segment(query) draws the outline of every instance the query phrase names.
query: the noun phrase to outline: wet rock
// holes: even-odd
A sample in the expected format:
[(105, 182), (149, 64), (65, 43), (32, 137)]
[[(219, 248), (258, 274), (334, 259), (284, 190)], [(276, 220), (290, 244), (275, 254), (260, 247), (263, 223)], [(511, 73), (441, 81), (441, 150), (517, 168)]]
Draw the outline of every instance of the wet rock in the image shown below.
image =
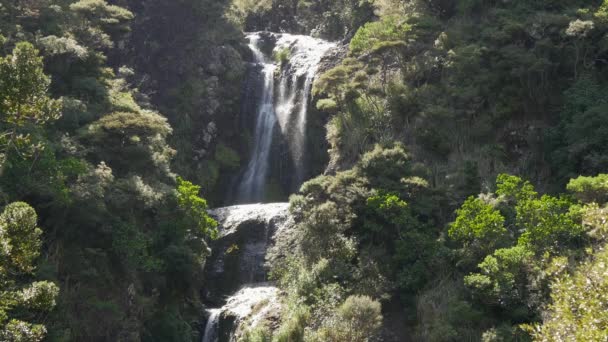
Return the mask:
[(275, 33), (271, 32), (267, 32), (263, 31), (258, 33), (259, 41), (259, 46), (260, 50), (264, 53), (264, 55), (268, 57), (272, 57), (273, 51), (276, 45), (277, 41), (277, 36)]
[(292, 224), (287, 203), (276, 203), (274, 204), (263, 204), (243, 205), (221, 208), (210, 211), (211, 216), (218, 220), (220, 237), (211, 245), (212, 255), (208, 258), (205, 273), (206, 282), (205, 286), (208, 291), (206, 295), (207, 301), (217, 306), (222, 305), (225, 297), (234, 293), (244, 285), (263, 282), (267, 281), (268, 268), (266, 264), (266, 251), (274, 245), (276, 231), (284, 231), (289, 229)]

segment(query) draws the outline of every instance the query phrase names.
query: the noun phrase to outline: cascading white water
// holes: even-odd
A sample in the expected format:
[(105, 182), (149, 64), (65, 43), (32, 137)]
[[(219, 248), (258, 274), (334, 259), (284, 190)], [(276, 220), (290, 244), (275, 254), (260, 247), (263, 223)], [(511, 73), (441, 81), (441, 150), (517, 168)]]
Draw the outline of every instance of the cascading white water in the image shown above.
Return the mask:
[(203, 337), (201, 342), (216, 342), (218, 339), (219, 321), (222, 310), (220, 309), (211, 309), (208, 311), (209, 315), (205, 328)]
[[(304, 180), (305, 171), (304, 158), (306, 151), (306, 136), (307, 114), (313, 83), (321, 61), (323, 57), (335, 44), (307, 36), (286, 34), (260, 33), (252, 33), (248, 36), (256, 65), (263, 67), (264, 82), (262, 94), (257, 104), (258, 108), (253, 143), (253, 153), (238, 188), (238, 201), (242, 203), (260, 201), (264, 200), (264, 193), (270, 162), (269, 158), (273, 140), (273, 131), (278, 121), (281, 134), (285, 137), (293, 164), (293, 183), (299, 186)], [(261, 34), (269, 35), (276, 39), (274, 47), (274, 53), (288, 51), (289, 61), (281, 69), (278, 93), (275, 100), (274, 78), (277, 66), (266, 59), (260, 46)]]
[(299, 184), (303, 182), (305, 168), (304, 161), (304, 156), (306, 152), (306, 131), (308, 107), (314, 79), (316, 75), (322, 58), (335, 44), (307, 36), (299, 35), (281, 34), (276, 43), (275, 51), (289, 51), (289, 64), (282, 70), (279, 94), (276, 110), (281, 131), (283, 135), (290, 137), (290, 152), (294, 163), (296, 183)]
[(274, 109), (274, 73), (276, 68), (274, 64), (267, 62), (259, 46), (259, 36), (255, 34), (248, 35), (250, 42), (249, 46), (253, 53), (256, 64), (262, 67), (262, 72), (264, 80), (262, 95), (259, 101), (253, 143), (253, 152), (245, 173), (241, 181), (239, 188), (239, 201), (258, 201), (262, 199), (269, 165), (268, 159), (273, 138), (273, 131), (276, 124), (276, 117)]
[(244, 319), (248, 318), (253, 326), (257, 325), (262, 317), (265, 313), (263, 309), (254, 314), (254, 310), (259, 303), (268, 302), (275, 302), (278, 294), (278, 289), (272, 285), (261, 283), (263, 284), (256, 284), (245, 287), (229, 298), (228, 302), (221, 308), (209, 310), (209, 317), (205, 329), (202, 342), (217, 342), (219, 339), (219, 326), (221, 314), (225, 313), (236, 318), (237, 324)]
[[(254, 327), (280, 311), (279, 290), (271, 283), (266, 282), (267, 262), (267, 252), (281, 236), (288, 236), (287, 231), (293, 227), (293, 221), (289, 213), (289, 203), (274, 203), (270, 204), (262, 204), (240, 205), (215, 209), (208, 212), (220, 223), (219, 238), (212, 244), (212, 254), (207, 261), (206, 271), (208, 298), (214, 299), (227, 297), (226, 301), (220, 300), (215, 303), (219, 308), (207, 310), (207, 321), (204, 331), (202, 342), (216, 342), (220, 339), (235, 342), (239, 340), (239, 329), (241, 325)], [(275, 257), (281, 257), (274, 252)]]

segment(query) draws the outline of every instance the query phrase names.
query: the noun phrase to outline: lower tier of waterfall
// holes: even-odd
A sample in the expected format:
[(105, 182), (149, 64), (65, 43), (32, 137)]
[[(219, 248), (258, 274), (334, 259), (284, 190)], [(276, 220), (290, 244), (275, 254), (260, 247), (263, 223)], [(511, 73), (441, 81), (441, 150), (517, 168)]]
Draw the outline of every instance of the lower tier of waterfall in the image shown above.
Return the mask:
[(219, 237), (212, 245), (212, 254), (208, 259), (205, 271), (205, 300), (211, 308), (206, 311), (206, 322), (203, 333), (203, 342), (228, 342), (237, 341), (243, 326), (255, 326), (268, 317), (279, 315), (279, 290), (267, 280), (269, 252), (277, 240), (291, 231), (293, 222), (290, 216), (287, 203), (267, 204), (240, 205), (211, 210), (210, 214), (219, 222)]
[(255, 284), (247, 285), (228, 298), (226, 304), (220, 308), (207, 310), (208, 317), (203, 336), (202, 342), (221, 342), (234, 340), (238, 334), (239, 327), (246, 326), (250, 326), (255, 327), (270, 314), (276, 314), (280, 308), (278, 301), (278, 289), (271, 284), (267, 283)]

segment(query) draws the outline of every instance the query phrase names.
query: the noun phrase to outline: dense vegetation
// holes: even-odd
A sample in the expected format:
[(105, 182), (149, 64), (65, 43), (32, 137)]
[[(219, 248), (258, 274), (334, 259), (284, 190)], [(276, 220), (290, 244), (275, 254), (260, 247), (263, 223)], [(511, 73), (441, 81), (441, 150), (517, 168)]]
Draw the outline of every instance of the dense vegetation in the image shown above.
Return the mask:
[[(197, 287), (208, 248), (205, 241), (214, 236), (215, 222), (206, 215), (206, 202), (199, 197), (201, 188), (178, 177), (171, 162), (176, 152), (167, 142), (173, 131), (167, 119), (154, 110), (146, 95), (133, 85), (134, 71), (120, 62), (133, 56), (126, 48), (134, 12), (101, 0), (59, 1), (1, 1), (0, 8), (3, 56), (0, 60), (0, 99), (2, 154), (1, 192), (5, 208), (0, 218), (2, 249), (1, 271), (2, 297), (0, 324), (2, 341), (39, 341), (45, 337), (52, 341), (148, 340), (152, 341), (189, 340), (198, 336), (196, 324), (201, 308)], [(50, 315), (43, 313), (55, 307)]]
[[(605, 340), (604, 256), (605, 174), (604, 99), (608, 4), (601, 1), (538, 1), (534, 2), (389, 0), (374, 2), (375, 11), (367, 16), (348, 11), (352, 23), (363, 17), (366, 24), (349, 26), (357, 31), (348, 42), (348, 56), (318, 79), (315, 86), (317, 109), (329, 117), (327, 131), (331, 160), (328, 174), (309, 181), (291, 199), (292, 212), (298, 224), (290, 245), (298, 245), (297, 253), (274, 265), (274, 276), (289, 294), (286, 305), (289, 309), (281, 327), (274, 334), (257, 329), (250, 340), (288, 340), (335, 341), (363, 341), (377, 333), (388, 339), (398, 330), (389, 322), (396, 319), (409, 327), (396, 338), (426, 341)], [(343, 306), (362, 295), (368, 300), (358, 308), (362, 321), (374, 322), (373, 306), (382, 303), (386, 324), (383, 332), (359, 323), (363, 338), (341, 333)], [(246, 26), (285, 5), (277, 0), (272, 5), (252, 8)], [(307, 27), (305, 8), (314, 8), (314, 2), (294, 1), (301, 27)], [(242, 9), (247, 2), (235, 2)], [(332, 13), (325, 8), (316, 13)], [(357, 335), (356, 326), (348, 330)]]
[[(296, 228), (274, 251), (286, 258), (273, 258), (272, 275), (284, 292), (282, 318), (251, 329), (244, 338), (251, 341), (368, 341), (372, 339), (435, 341), (602, 341), (607, 339), (608, 185), (608, 105), (606, 101), (608, 56), (608, 2), (575, 0), (510, 1), (474, 0), (268, 0), (264, 1), (0, 0), (0, 274), (0, 341), (191, 341), (200, 339), (202, 272), (210, 241), (217, 236), (216, 222), (207, 215), (207, 200), (221, 204), (233, 177), (247, 158), (250, 132), (240, 130), (240, 99), (248, 55), (241, 30), (265, 29), (310, 34), (341, 42), (343, 51), (317, 79), (314, 89), (315, 114), (326, 121), (329, 165), (325, 174), (306, 182), (290, 200)], [(290, 61), (287, 53), (276, 55), (282, 64)]]

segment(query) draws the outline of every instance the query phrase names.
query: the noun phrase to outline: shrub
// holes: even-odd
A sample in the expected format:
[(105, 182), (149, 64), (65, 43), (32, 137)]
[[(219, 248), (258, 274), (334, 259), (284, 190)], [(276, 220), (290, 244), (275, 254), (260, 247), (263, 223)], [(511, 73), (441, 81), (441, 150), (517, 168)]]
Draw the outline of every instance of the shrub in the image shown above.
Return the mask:
[(289, 62), (290, 56), (291, 53), (289, 48), (283, 48), (273, 53), (273, 56), (276, 63), (282, 66)]
[(534, 328), (528, 327), (535, 341), (556, 341), (560, 340), (585, 341), (604, 341), (608, 339), (608, 332), (605, 328), (608, 324), (608, 267), (608, 250), (605, 245), (603, 250), (595, 254), (592, 259), (580, 265), (573, 275), (566, 275), (554, 282), (551, 295), (552, 301), (548, 309), (543, 323)]
[(394, 15), (383, 17), (380, 21), (368, 23), (359, 29), (351, 41), (350, 46), (351, 53), (357, 54), (372, 50), (376, 50), (384, 44), (389, 43), (405, 41), (407, 38), (407, 34), (412, 30), (412, 26), (403, 22), (401, 17)]
[(319, 332), (321, 340), (329, 342), (366, 342), (375, 336), (381, 326), (382, 322), (381, 306), (380, 303), (366, 296), (350, 296), (337, 310), (333, 319), (328, 322)]
[(608, 200), (608, 174), (600, 174), (594, 177), (579, 176), (577, 179), (571, 179), (567, 186), (567, 190), (571, 192), (580, 200), (587, 203), (594, 202), (601, 204)]

